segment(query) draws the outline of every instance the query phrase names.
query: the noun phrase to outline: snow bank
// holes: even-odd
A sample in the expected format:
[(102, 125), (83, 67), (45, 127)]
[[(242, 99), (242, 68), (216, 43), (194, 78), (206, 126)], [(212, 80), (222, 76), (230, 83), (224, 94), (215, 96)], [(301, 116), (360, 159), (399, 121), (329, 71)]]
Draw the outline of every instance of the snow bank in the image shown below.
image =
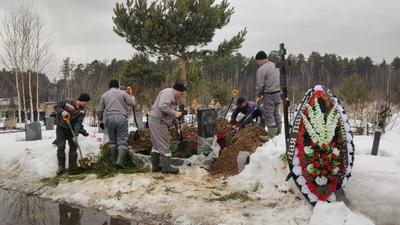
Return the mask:
[(325, 202), (318, 202), (314, 208), (312, 217), (311, 217), (309, 225), (373, 225), (374, 223), (368, 218), (361, 214), (352, 212), (349, 208), (347, 208), (343, 202), (339, 202), (330, 204)]
[[(356, 136), (354, 141), (356, 154), (352, 177), (345, 190), (345, 204), (340, 202), (332, 204), (318, 203), (314, 209), (303, 197), (292, 180), (285, 182), (288, 172), (287, 165), (278, 158), (285, 150), (284, 135), (280, 135), (258, 149), (251, 157), (250, 162), (241, 173), (226, 180), (208, 176), (205, 171), (197, 167), (182, 167), (179, 175), (144, 174), (120, 175), (112, 178), (98, 179), (94, 176), (88, 176), (84, 179), (71, 182), (64, 181), (54, 188), (43, 189), (41, 196), (58, 201), (64, 201), (104, 210), (114, 215), (135, 216), (153, 219), (155, 215), (160, 221), (170, 221), (177, 224), (272, 224), (281, 225), (332, 224), (336, 225), (343, 224), (372, 224), (371, 220), (356, 212), (360, 212), (370, 218), (378, 225), (397, 224), (400, 220), (400, 194), (397, 189), (400, 185), (400, 123), (391, 123), (390, 128), (382, 138), (379, 152), (380, 156), (369, 156), (372, 146), (373, 136)], [(55, 131), (43, 131), (43, 140), (26, 142), (24, 133), (0, 134), (0, 172), (2, 176), (0, 184), (13, 188), (18, 186), (27, 187), (38, 184), (41, 177), (54, 176), (57, 168), (56, 149), (51, 143), (55, 138)], [(96, 132), (96, 128), (87, 127), (90, 137), (79, 137), (79, 141), (85, 155), (91, 152), (96, 152), (104, 137)], [(250, 198), (246, 200), (234, 199), (223, 201), (216, 199), (238, 192), (243, 193)]]
[[(19, 170), (21, 174), (40, 178), (45, 177), (54, 176), (57, 169), (57, 160), (56, 155), (57, 147), (51, 143), (56, 139), (56, 130), (46, 130), (42, 126), (42, 140), (32, 141), (25, 141), (25, 133), (23, 132), (2, 134), (0, 136), (0, 170)], [(96, 128), (86, 126), (86, 128), (91, 135), (87, 137), (79, 136), (78, 140), (81, 147), (83, 155), (86, 155), (90, 153), (97, 152), (101, 143), (104, 134), (96, 134)], [(67, 143), (66, 151), (66, 155), (68, 159), (68, 145)]]

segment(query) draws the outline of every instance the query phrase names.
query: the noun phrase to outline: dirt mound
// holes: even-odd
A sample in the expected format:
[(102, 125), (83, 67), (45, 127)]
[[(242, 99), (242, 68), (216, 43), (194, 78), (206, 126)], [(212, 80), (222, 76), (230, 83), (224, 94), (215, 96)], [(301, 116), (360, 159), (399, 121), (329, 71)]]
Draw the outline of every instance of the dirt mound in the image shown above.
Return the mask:
[(254, 122), (244, 128), (234, 135), (233, 139), (233, 143), (226, 146), (220, 153), (220, 156), (212, 164), (209, 171), (212, 175), (219, 174), (229, 176), (238, 174), (237, 157), (240, 151), (247, 151), (251, 153), (254, 153), (257, 147), (261, 146), (264, 143), (258, 139), (258, 135), (266, 135), (266, 130)]
[(129, 133), (128, 140), (128, 145), (131, 146), (134, 152), (139, 152), (143, 154), (150, 154), (150, 153), (152, 146), (151, 140), (150, 137), (150, 130), (147, 128), (143, 128), (141, 129), (136, 131), (132, 131)]
[[(218, 142), (223, 148), (218, 159), (216, 159), (211, 166), (209, 172), (212, 174), (219, 174), (229, 176), (237, 174), (237, 157), (240, 151), (247, 151), (252, 153), (260, 146), (264, 143), (257, 138), (261, 135), (266, 135), (265, 129), (256, 123), (252, 123), (247, 126), (236, 133), (231, 133), (232, 126), (227, 119), (218, 119), (216, 123), (216, 134), (218, 138)], [(179, 151), (178, 144), (180, 141), (180, 136), (175, 128), (170, 129), (171, 139), (171, 145), (170, 149), (172, 153), (173, 157), (187, 158), (197, 153), (198, 139), (198, 131), (196, 126), (185, 126), (183, 134), (184, 140), (186, 140), (189, 146), (187, 151), (183, 152)], [(130, 132), (128, 140), (129, 145), (133, 148), (134, 152), (138, 152), (144, 154), (150, 154), (152, 146), (149, 129), (141, 129), (136, 132)]]

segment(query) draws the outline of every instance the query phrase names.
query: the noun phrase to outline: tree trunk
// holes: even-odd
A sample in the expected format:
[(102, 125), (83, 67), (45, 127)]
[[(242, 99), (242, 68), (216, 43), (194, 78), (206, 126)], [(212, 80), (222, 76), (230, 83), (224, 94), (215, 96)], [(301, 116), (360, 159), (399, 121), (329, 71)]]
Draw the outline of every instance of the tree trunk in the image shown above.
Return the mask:
[(31, 80), (32, 75), (30, 70), (28, 70), (28, 85), (29, 97), (31, 117), (30, 120), (31, 122), (34, 121), (33, 104), (32, 86), (32, 78)]
[(36, 72), (36, 101), (37, 117), (37, 121), (39, 121), (39, 114), (40, 116), (39, 111), (39, 74), (40, 73)]
[(27, 115), (26, 104), (25, 89), (25, 84), (24, 80), (23, 73), (21, 73), (22, 81), (22, 94), (23, 100), (22, 104), (23, 102), (24, 115), (25, 123), (27, 123), (27, 119), (28, 119)]
[(15, 73), (16, 85), (17, 94), (18, 108), (18, 122), (20, 123), (22, 122), (21, 113), (21, 99), (19, 87), (19, 81), (17, 69), (15, 69)]
[(183, 58), (181, 58), (181, 78), (185, 83), (186, 81), (186, 66), (187, 60)]

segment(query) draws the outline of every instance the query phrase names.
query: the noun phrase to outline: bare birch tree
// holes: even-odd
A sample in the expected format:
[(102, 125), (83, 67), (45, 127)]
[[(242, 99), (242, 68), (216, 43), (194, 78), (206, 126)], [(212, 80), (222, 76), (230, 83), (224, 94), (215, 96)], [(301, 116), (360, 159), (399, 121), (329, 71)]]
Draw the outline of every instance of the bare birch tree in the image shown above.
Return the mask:
[[(0, 39), (5, 49), (0, 56), (1, 62), (9, 69), (15, 71), (17, 95), (18, 101), (18, 115), (20, 123), (21, 121), (21, 104), (22, 104), (24, 113), (25, 121), (28, 122), (26, 95), (25, 94), (25, 81), (26, 83), (25, 74), (28, 78), (29, 110), (30, 108), (31, 122), (34, 118), (34, 108), (33, 99), (34, 101), (32, 74), (36, 72), (36, 99), (37, 119), (39, 119), (39, 112), (38, 108), (40, 99), (39, 96), (39, 75), (49, 63), (50, 59), (50, 42), (44, 28), (44, 25), (37, 10), (31, 4), (21, 6), (14, 11), (5, 16), (3, 20), (3, 31), (1, 32)], [(20, 86), (22, 86), (22, 103), (21, 100)], [(21, 85), (19, 85), (19, 80), (21, 80)]]
[(21, 113), (21, 97), (19, 83), (19, 75), (20, 71), (19, 56), (21, 46), (21, 42), (19, 32), (19, 15), (15, 12), (11, 12), (13, 13), (5, 14), (2, 20), (2, 28), (0, 31), (0, 39), (3, 51), (0, 51), (0, 61), (4, 67), (11, 71), (14, 71), (17, 96), (18, 116), (18, 122), (20, 123), (22, 122)]

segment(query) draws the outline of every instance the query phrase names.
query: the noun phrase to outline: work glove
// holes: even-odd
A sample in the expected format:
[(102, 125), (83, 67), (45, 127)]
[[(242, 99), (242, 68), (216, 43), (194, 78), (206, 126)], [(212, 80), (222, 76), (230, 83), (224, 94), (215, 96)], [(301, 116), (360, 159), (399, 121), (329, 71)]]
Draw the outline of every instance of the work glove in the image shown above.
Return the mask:
[(61, 115), (65, 118), (67, 118), (71, 115), (66, 111), (65, 110), (63, 111), (62, 111)]
[(259, 105), (263, 104), (263, 98), (261, 97), (262, 98), (257, 98), (256, 103), (257, 101), (258, 106)]
[(105, 126), (103, 122), (102, 121), (99, 125), (100, 128), (104, 130), (105, 128)]
[(176, 111), (175, 113), (175, 117), (179, 119), (182, 117), (182, 112)]

